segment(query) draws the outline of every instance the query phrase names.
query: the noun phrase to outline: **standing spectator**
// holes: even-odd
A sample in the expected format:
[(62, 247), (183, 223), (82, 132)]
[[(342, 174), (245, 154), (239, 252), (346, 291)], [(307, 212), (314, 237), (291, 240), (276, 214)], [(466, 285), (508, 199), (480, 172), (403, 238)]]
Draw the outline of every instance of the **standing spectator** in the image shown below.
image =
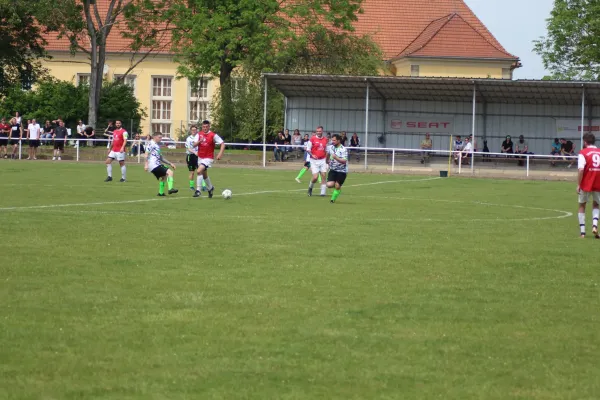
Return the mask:
[(107, 149), (110, 149), (111, 145), (111, 141), (113, 137), (113, 134), (116, 129), (115, 125), (113, 125), (113, 121), (109, 119), (108, 124), (108, 125), (104, 132), (103, 136), (108, 138), (107, 147)]
[[(559, 139), (557, 138), (555, 138), (552, 144), (551, 149), (551, 154), (552, 156), (556, 156), (561, 155), (561, 144)], [(554, 161), (554, 157), (551, 161), (551, 166), (555, 166), (556, 165), (556, 161)]]
[(53, 138), (54, 140), (54, 144), (53, 148), (54, 148), (53, 156), (52, 160), (62, 160), (61, 156), (64, 151), (65, 146), (67, 141), (67, 129), (65, 126), (64, 121), (58, 119), (58, 125), (55, 130)]
[(31, 124), (28, 125), (27, 130), (27, 137), (29, 145), (28, 153), (29, 152), (28, 160), (37, 160), (37, 149), (39, 146), (39, 139), (41, 132), (41, 128), (35, 119), (31, 119)]
[(14, 118), (16, 119), (16, 123), (20, 125), (22, 124), (22, 119), (20, 114), (17, 110), (17, 112), (15, 112), (15, 116)]
[(422, 140), (420, 146), (421, 150), (426, 150), (422, 152), (422, 156), (421, 163), (423, 164), (427, 161), (429, 161), (430, 154), (430, 150), (432, 150), (432, 141), (430, 137), (430, 133), (426, 133), (425, 138), (426, 139)]
[[(561, 138), (561, 154), (564, 156), (575, 156), (575, 147), (572, 141)], [(570, 159), (570, 163), (567, 168), (571, 168), (575, 161), (574, 159)], [(566, 157), (562, 159), (566, 160), (564, 161), (569, 161)]]
[(280, 131), (277, 136), (274, 142), (275, 147), (274, 150), (274, 155), (275, 161), (279, 161), (283, 162), (284, 160), (284, 155), (282, 147), (285, 143), (285, 139), (283, 134), (284, 133)]
[[(514, 150), (515, 154), (519, 154), (523, 155), (530, 154), (528, 150), (528, 144), (523, 135), (519, 135), (519, 140), (515, 143), (514, 148)], [(523, 157), (519, 157), (518, 165), (523, 166), (524, 164)]]
[(20, 141), (21, 143), (23, 131), (21, 125), (16, 123), (16, 118), (13, 117), (10, 121), (11, 131), (10, 129), (9, 144), (13, 146), (11, 157), (13, 159), (17, 159), (17, 151)]
[(95, 141), (94, 143), (95, 137), (95, 132), (94, 128), (90, 126), (86, 126), (86, 127), (83, 134), (84, 134), (85, 139), (89, 142), (87, 142), (87, 146), (95, 147)]
[[(51, 124), (49, 120), (46, 120), (41, 136), (41, 144), (48, 144), (49, 140), (53, 137), (54, 133), (54, 128)], [(28, 124), (31, 124), (31, 121), (28, 121)]]
[(76, 145), (80, 145), (80, 147), (85, 147), (86, 144), (85, 139), (86, 138), (85, 133), (86, 125), (81, 121), (83, 120), (78, 120), (78, 123), (76, 128), (77, 130), (77, 136), (78, 142), (77, 140)]
[(303, 143), (302, 138), (298, 129), (295, 129), (292, 138), (292, 144), (297, 147), (295, 147), (295, 150), (298, 155), (301, 154), (302, 150), (301, 145), (302, 147)]
[(283, 143), (287, 146), (283, 149), (285, 153), (289, 153), (292, 149), (288, 146), (292, 144), (292, 140), (291, 136), (289, 132), (289, 129), (285, 129), (284, 134), (284, 138), (285, 142)]
[[(360, 142), (359, 138), (356, 133), (354, 133), (351, 138), (350, 141), (350, 147), (352, 148), (356, 148), (360, 147)], [(356, 156), (356, 160), (359, 161), (359, 151), (353, 149), (354, 152), (355, 150)]]
[(6, 120), (7, 119), (3, 118), (0, 121), (0, 150), (3, 150), (3, 156), (5, 159), (8, 158), (7, 149), (8, 143), (8, 139), (10, 135), (12, 129), (10, 125), (6, 124)]
[(508, 134), (503, 142), (502, 141), (501, 148), (501, 153), (511, 154), (514, 153), (513, 147), (513, 143), (511, 140), (511, 136), (509, 135)]
[(585, 133), (583, 137), (584, 148), (579, 152), (578, 159), (578, 181), (577, 192), (579, 196), (578, 203), (579, 203), (578, 216), (580, 227), (580, 237), (585, 239), (585, 218), (586, 204), (591, 196), (593, 200), (592, 223), (593, 226), (592, 231), (596, 239), (600, 238), (598, 231), (598, 220), (600, 216), (599, 204), (600, 202), (600, 151), (595, 145), (595, 136), (590, 133)]

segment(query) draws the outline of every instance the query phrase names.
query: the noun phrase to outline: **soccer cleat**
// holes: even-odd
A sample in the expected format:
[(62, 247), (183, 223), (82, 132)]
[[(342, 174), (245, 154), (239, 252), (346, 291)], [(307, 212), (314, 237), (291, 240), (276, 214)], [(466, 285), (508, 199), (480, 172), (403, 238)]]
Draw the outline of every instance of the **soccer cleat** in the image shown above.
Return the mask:
[(208, 189), (208, 194), (209, 198), (212, 198), (213, 196), (214, 191), (215, 187), (213, 185), (212, 187), (209, 191)]
[(163, 194), (158, 193), (157, 196), (161, 197), (165, 197), (165, 196), (164, 192)]
[(300, 179), (296, 178), (295, 177), (295, 181), (298, 183), (301, 183)]
[(123, 177), (122, 179), (121, 177), (120, 182), (125, 182), (126, 181)]
[(307, 194), (309, 197), (312, 196), (312, 188), (309, 188)]
[(62, 159), (59, 155), (58, 160), (59, 161), (63, 160)]
[(586, 234), (585, 236), (585, 233), (581, 233), (583, 234), (580, 234), (580, 238), (585, 238)]
[(56, 159), (56, 157), (53, 157), (52, 160), (55, 161)]
[(189, 187), (190, 190), (195, 192), (196, 191), (195, 187)]
[(173, 189), (168, 190), (168, 194), (170, 195), (173, 194), (178, 193), (178, 189), (173, 188)]
[(330, 200), (330, 203), (333, 204), (336, 202), (334, 200)]
[(320, 197), (326, 197), (326, 194), (320, 194)]
[(194, 198), (201, 197), (201, 194), (200, 190), (196, 190), (193, 196)]
[(600, 235), (598, 231), (598, 227), (593, 227), (592, 230), (592, 232), (594, 236), (596, 239), (600, 239)]
[(108, 176), (110, 177), (108, 177), (103, 181), (105, 182), (109, 182), (113, 180), (112, 177)]

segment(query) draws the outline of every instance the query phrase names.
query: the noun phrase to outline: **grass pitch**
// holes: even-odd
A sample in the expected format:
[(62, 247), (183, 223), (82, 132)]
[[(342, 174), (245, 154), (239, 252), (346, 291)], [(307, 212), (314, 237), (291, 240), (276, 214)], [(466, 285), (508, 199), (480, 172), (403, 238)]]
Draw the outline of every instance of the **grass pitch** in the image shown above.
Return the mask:
[(218, 193), (230, 187), (234, 199), (192, 199), (184, 168), (177, 169), (175, 179), (180, 194), (156, 199), (157, 182), (138, 165), (129, 165), (127, 184), (118, 183), (119, 171), (115, 166), (115, 182), (104, 184), (105, 168), (100, 164), (0, 162), (0, 325), (0, 399), (589, 399), (600, 398), (599, 241), (578, 238), (575, 183), (414, 177), (351, 173), (337, 204), (329, 205), (329, 198), (306, 197), (306, 185), (293, 182), (295, 172), (214, 168), (210, 173)]

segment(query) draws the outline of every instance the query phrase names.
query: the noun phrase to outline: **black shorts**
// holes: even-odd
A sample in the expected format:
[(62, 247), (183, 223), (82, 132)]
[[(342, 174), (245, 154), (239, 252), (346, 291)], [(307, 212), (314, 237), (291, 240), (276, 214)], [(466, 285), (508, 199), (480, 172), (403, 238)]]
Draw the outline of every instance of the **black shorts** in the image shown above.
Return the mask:
[(347, 173), (343, 172), (339, 172), (331, 170), (330, 170), (328, 174), (327, 181), (329, 182), (331, 181), (336, 182), (341, 186), (343, 185), (346, 179), (347, 175)]
[(7, 146), (8, 144), (8, 138), (6, 137), (0, 137), (0, 146)]
[(10, 139), (9, 142), (10, 145), (18, 145), (19, 143), (19, 139)]
[(190, 171), (196, 171), (198, 167), (198, 156), (197, 156), (194, 154), (188, 154), (186, 160), (189, 172)]
[(64, 149), (64, 140), (59, 139), (54, 141), (54, 146), (52, 147), (56, 150), (60, 150), (63, 151)]
[(36, 139), (30, 139), (29, 142), (29, 147), (34, 148), (35, 148), (39, 147), (40, 141)]
[(304, 164), (305, 169), (306, 168), (310, 168), (311, 165), (310, 161), (306, 161)]
[(151, 171), (155, 176), (158, 179), (165, 177), (167, 174), (168, 168), (167, 168), (163, 165), (161, 165), (155, 168)]

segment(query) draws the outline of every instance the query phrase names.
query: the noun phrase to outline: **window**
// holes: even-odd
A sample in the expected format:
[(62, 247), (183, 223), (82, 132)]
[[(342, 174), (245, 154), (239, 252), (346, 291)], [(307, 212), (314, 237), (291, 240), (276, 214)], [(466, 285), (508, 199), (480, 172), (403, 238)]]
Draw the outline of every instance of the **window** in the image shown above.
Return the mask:
[(189, 107), (188, 106), (189, 111), (188, 120), (189, 124), (195, 124), (209, 118), (208, 86), (209, 79), (205, 78), (190, 81), (189, 97), (188, 101)]
[(419, 77), (420, 75), (420, 69), (419, 65), (411, 65), (411, 77)]
[(203, 79), (194, 80), (190, 82), (190, 98), (201, 98), (206, 99), (208, 96), (208, 79), (202, 78)]
[(232, 78), (231, 81), (232, 99), (235, 100), (239, 98), (240, 94), (247, 90), (247, 83), (245, 79), (241, 78)]
[(154, 77), (153, 80), (153, 94), (152, 92), (153, 97), (172, 97), (172, 77)]
[(124, 84), (129, 86), (133, 88), (135, 94), (136, 84), (136, 76), (134, 75), (127, 75), (127, 76), (123, 78), (123, 75), (115, 75), (114, 78), (116, 80), (122, 80)]
[(171, 133), (171, 124), (169, 123), (154, 123), (150, 126), (152, 126), (152, 133), (156, 132), (160, 132), (165, 136), (170, 137)]
[(171, 135), (172, 117), (172, 77), (152, 77), (152, 99), (151, 103), (152, 107), (151, 112), (151, 125), (153, 132), (159, 131), (164, 135), (168, 137)]
[(509, 68), (502, 68), (502, 79), (512, 80), (512, 70)]
[(192, 124), (198, 123), (207, 119), (208, 119), (208, 102), (204, 101), (194, 100), (190, 100), (189, 105), (189, 123)]
[(85, 85), (88, 86), (90, 85), (90, 81), (91, 75), (89, 74), (77, 74), (77, 86), (81, 86)]

